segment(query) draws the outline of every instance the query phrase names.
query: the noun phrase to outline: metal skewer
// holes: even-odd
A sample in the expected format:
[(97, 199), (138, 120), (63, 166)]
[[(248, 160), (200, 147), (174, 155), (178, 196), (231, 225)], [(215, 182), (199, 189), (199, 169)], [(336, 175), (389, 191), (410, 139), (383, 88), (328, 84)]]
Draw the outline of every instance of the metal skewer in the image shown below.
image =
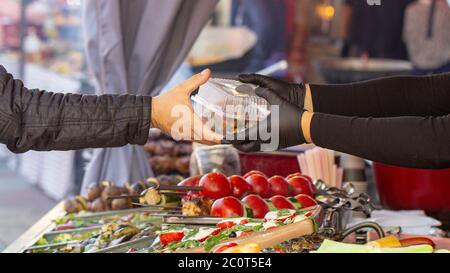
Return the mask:
[(181, 210), (181, 207), (177, 206), (172, 206), (156, 205), (152, 205), (137, 203), (131, 203), (134, 205), (142, 207), (155, 208), (165, 209), (172, 210)]

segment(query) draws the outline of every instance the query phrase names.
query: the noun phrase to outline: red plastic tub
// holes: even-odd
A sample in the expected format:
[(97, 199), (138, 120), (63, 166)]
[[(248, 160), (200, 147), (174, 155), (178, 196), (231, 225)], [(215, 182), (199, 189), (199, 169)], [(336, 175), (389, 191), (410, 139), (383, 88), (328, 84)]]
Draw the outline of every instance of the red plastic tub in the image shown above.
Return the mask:
[(407, 209), (421, 209), (431, 211), (446, 211), (450, 210), (450, 169), (438, 170), (429, 170), (405, 168), (390, 166), (374, 162), (373, 167), (374, 175), (378, 190), (381, 202), (384, 207), (396, 210)]

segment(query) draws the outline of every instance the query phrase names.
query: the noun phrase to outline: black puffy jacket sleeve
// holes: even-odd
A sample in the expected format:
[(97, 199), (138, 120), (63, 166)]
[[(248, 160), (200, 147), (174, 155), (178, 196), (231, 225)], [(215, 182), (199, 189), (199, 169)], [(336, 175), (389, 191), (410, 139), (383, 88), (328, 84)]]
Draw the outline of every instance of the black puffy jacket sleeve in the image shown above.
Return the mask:
[(65, 94), (27, 89), (20, 80), (14, 79), (0, 64), (0, 142), (6, 145), (12, 152), (20, 153), (32, 150), (42, 151), (55, 150), (70, 150), (86, 148), (117, 147), (129, 144), (143, 144), (147, 141), (151, 117), (151, 97), (126, 95), (103, 95), (99, 96), (72, 94)]

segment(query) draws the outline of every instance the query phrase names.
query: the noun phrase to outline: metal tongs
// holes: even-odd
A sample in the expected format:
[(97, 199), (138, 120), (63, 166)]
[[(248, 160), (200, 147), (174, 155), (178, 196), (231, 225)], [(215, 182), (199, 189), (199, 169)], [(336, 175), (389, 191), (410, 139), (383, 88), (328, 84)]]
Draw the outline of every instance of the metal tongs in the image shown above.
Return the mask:
[(314, 184), (317, 190), (316, 191), (318, 202), (322, 207), (324, 212), (322, 223), (319, 231), (326, 236), (339, 240), (343, 240), (350, 234), (360, 230), (369, 228), (374, 230), (380, 238), (385, 236), (383, 229), (376, 223), (372, 222), (364, 222), (349, 228), (346, 227), (351, 218), (353, 212), (362, 212), (369, 218), (372, 211), (381, 208), (373, 204), (369, 195), (362, 193), (357, 196), (354, 196), (354, 186), (350, 183), (346, 184), (343, 189), (332, 187), (327, 187), (325, 183), (320, 180), (315, 180)]

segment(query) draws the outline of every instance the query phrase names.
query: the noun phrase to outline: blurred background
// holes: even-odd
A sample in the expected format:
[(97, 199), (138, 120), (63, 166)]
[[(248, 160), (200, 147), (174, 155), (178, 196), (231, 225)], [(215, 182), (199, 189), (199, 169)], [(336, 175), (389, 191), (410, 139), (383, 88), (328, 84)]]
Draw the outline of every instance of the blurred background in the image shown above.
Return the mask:
[[(188, 57), (165, 89), (206, 67), (211, 67), (216, 77), (233, 78), (241, 72), (260, 72), (295, 82), (343, 83), (391, 75), (410, 74), (428, 74), (450, 71), (450, 8), (447, 0), (374, 0), (220, 0), (213, 15), (192, 49)], [(62, 92), (93, 94), (95, 90), (92, 75), (89, 71), (84, 53), (82, 30), (81, 8), (82, 0), (0, 0), (0, 63), (17, 78), (22, 79), (27, 87)], [(30, 152), (19, 155), (11, 154), (4, 145), (0, 145), (0, 251), (13, 241), (60, 200), (80, 193), (86, 166), (92, 155), (92, 151), (46, 152)], [(392, 201), (396, 196), (389, 195), (390, 189), (382, 183), (391, 183), (397, 173), (407, 177), (418, 177), (431, 183), (450, 184), (448, 171), (429, 173), (422, 170), (406, 170), (372, 163), (347, 155), (340, 155), (341, 166), (344, 170), (344, 181), (362, 182), (367, 192), (386, 207), (396, 209), (429, 209), (431, 214), (443, 216), (447, 208), (423, 205), (415, 199), (403, 207)], [(174, 180), (193, 174), (192, 148), (190, 143), (177, 143), (156, 132), (150, 135), (149, 142), (144, 148), (148, 156), (148, 162), (156, 176), (164, 175), (163, 179)], [(299, 171), (295, 154), (303, 151), (309, 147), (298, 147), (285, 152), (263, 156), (240, 155), (242, 173), (254, 169), (262, 169), (271, 175), (278, 174), (275, 166), (270, 167), (276, 155), (287, 172)], [(380, 175), (374, 180), (373, 170)], [(450, 193), (447, 197), (450, 205)]]

